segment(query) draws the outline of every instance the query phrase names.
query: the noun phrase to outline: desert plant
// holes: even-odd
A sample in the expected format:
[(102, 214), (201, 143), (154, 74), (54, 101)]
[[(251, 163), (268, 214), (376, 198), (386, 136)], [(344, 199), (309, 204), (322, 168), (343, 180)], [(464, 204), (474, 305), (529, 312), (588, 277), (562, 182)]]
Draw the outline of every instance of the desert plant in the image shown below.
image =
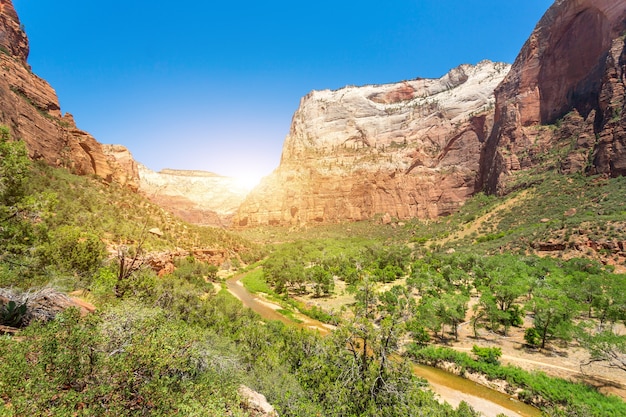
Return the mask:
[(27, 311), (27, 302), (18, 305), (15, 301), (11, 300), (5, 305), (0, 307), (0, 324), (3, 325), (13, 327), (21, 327), (25, 316)]

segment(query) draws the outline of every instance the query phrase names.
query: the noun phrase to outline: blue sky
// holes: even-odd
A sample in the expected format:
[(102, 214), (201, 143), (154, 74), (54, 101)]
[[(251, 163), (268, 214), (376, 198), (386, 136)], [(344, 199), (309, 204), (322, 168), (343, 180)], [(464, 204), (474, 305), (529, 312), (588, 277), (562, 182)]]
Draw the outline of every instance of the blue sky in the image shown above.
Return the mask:
[(505, 1), (440, 0), (340, 1), (319, 0), (312, 2), (276, 1), (215, 1), (112, 0), (106, 1), (65, 0), (61, 2), (38, 0), (13, 0), (30, 40), (31, 52), (29, 60), (34, 72), (49, 82), (58, 92), (62, 110), (73, 114), (80, 128), (93, 134), (100, 142), (126, 144), (136, 159), (155, 171), (163, 168), (200, 169), (231, 176), (256, 177), (270, 173), (278, 165), (283, 142), (301, 97), (314, 89), (334, 89), (349, 85), (379, 84), (421, 77), (438, 77), (460, 64), (487, 60), (512, 62), (541, 16), (551, 4), (551, 0)]

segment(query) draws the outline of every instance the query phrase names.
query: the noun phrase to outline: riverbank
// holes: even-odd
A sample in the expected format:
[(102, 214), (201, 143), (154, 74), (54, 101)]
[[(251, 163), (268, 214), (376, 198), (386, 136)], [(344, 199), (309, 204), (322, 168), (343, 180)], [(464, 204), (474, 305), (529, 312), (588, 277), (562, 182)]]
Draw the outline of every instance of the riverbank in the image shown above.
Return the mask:
[[(499, 414), (503, 414), (509, 417), (531, 417), (540, 416), (540, 410), (523, 404), (517, 404), (512, 401), (511, 397), (485, 387), (475, 390), (473, 394), (466, 392), (475, 384), (466, 380), (466, 385), (463, 390), (455, 378), (464, 379), (451, 374), (446, 378), (442, 376), (431, 384), (429, 379), (423, 370), (420, 375), (419, 366), (413, 369), (417, 376), (427, 379), (433, 392), (442, 400), (456, 407), (463, 401), (487, 417), (495, 417)], [(265, 299), (259, 295), (252, 294), (239, 282), (243, 275), (238, 275), (227, 279), (226, 284), (229, 292), (262, 317), (269, 320), (279, 320), (289, 325), (304, 327), (320, 330), (325, 335), (329, 330), (328, 325), (309, 318), (301, 323), (297, 323), (277, 312), (283, 307)], [(528, 407), (528, 410), (519, 412), (522, 406)], [(436, 370), (432, 370), (429, 374), (434, 375)]]

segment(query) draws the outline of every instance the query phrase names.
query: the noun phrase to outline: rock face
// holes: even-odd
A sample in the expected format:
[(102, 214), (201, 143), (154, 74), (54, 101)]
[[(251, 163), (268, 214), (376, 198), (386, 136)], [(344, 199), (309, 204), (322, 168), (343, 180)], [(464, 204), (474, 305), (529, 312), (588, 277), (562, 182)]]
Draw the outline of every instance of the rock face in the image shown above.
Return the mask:
[[(559, 164), (562, 172), (585, 171), (617, 176), (626, 173), (624, 93), (624, 82), (626, 55), (624, 48), (624, 36), (626, 29), (626, 2), (613, 0), (557, 0), (540, 21), (517, 58), (509, 74), (496, 91), (495, 125), (484, 149), (479, 184), (492, 193), (506, 190), (507, 178), (514, 172), (537, 164), (536, 155), (562, 145), (564, 140), (572, 142)], [(536, 127), (553, 123), (557, 128), (547, 133)]]
[(475, 66), (464, 65), (454, 69), (440, 79), (418, 79), (395, 84), (345, 88), (337, 91), (314, 91), (303, 99), (293, 118), (290, 132), (284, 144), (280, 166), (249, 195), (241, 206), (235, 219), (235, 225), (243, 226), (310, 223), (315, 222), (357, 221), (383, 215), (402, 219), (415, 217), (432, 218), (454, 212), (475, 190), (481, 149), (492, 127), (493, 91), (509, 70), (509, 65), (484, 61)]
[(242, 399), (242, 405), (249, 413), (250, 417), (279, 417), (273, 406), (269, 404), (265, 396), (255, 391), (244, 385), (241, 385), (238, 390), (238, 393)]
[(217, 226), (225, 226), (229, 225), (235, 212), (250, 190), (236, 179), (202, 171), (187, 171), (166, 169), (157, 173), (140, 164), (139, 165), (139, 190), (149, 199), (184, 220), (194, 224)]
[(135, 173), (126, 171), (116, 163), (115, 158), (108, 157), (104, 152), (102, 145), (87, 133), (77, 128), (71, 115), (67, 114), (62, 117), (58, 99), (54, 90), (46, 81), (33, 74), (27, 62), (29, 51), (28, 39), (23, 30), (16, 12), (10, 0), (0, 0), (0, 124), (8, 125), (14, 138), (25, 140), (31, 158), (44, 160), (50, 165), (64, 167), (79, 175), (94, 174), (108, 181), (117, 181), (132, 187), (136, 179)]

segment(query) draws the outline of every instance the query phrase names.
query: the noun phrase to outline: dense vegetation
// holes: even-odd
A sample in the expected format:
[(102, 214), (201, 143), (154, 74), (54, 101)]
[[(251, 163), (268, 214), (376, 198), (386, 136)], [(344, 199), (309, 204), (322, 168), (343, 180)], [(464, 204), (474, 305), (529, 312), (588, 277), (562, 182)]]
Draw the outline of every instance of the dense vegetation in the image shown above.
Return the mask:
[[(99, 309), (84, 317), (72, 308), (48, 322), (34, 322), (13, 336), (0, 336), (0, 415), (175, 415), (248, 416), (236, 390), (242, 383), (266, 395), (282, 416), (472, 416), (477, 414), (463, 403), (457, 410), (437, 402), (411, 370), (409, 360), (435, 361), (444, 358), (496, 378), (509, 379), (524, 389), (527, 400), (541, 397), (550, 414), (577, 415), (624, 415), (624, 402), (602, 396), (587, 387), (561, 388), (561, 381), (498, 366), (498, 351), (476, 348), (473, 357), (433, 349), (430, 342), (456, 337), (459, 324), (471, 315), (474, 331), (485, 328), (502, 334), (531, 321), (526, 330), (526, 344), (537, 349), (578, 339), (590, 347), (591, 358), (624, 370), (625, 339), (614, 330), (626, 320), (626, 276), (617, 273), (606, 261), (622, 262), (614, 253), (573, 253), (562, 258), (542, 258), (532, 254), (536, 242), (552, 239), (566, 241), (566, 250), (577, 251), (578, 236), (622, 239), (625, 204), (612, 194), (624, 195), (626, 180), (542, 175), (524, 194), (511, 195), (507, 201), (479, 194), (458, 214), (438, 221), (396, 223), (392, 226), (369, 222), (291, 231), (279, 228), (258, 229), (238, 234), (187, 225), (123, 187), (29, 162), (22, 142), (11, 141), (5, 128), (0, 133), (0, 287), (29, 292), (48, 285), (66, 292), (78, 290)], [(260, 319), (219, 286), (218, 269), (228, 265), (207, 265), (190, 256), (176, 260), (176, 270), (160, 277), (144, 263), (130, 269), (121, 263), (150, 252), (201, 247), (223, 248), (235, 263), (248, 264), (268, 256), (246, 279), (253, 290), (272, 294), (287, 305), (339, 326), (328, 336)], [(352, 295), (352, 302), (334, 315), (316, 308), (306, 310), (295, 298), (307, 295), (321, 299), (336, 293), (338, 282)], [(20, 327), (24, 306), (13, 303), (0, 308), (0, 324)], [(152, 227), (160, 227), (164, 236), (146, 233)]]
[[(175, 272), (160, 278), (145, 266), (122, 272), (119, 256), (108, 256), (110, 249), (122, 246), (130, 258), (140, 251), (161, 250), (175, 247), (218, 246), (230, 250), (234, 257), (255, 259), (259, 252), (253, 243), (221, 230), (196, 228), (184, 224), (126, 189), (91, 178), (84, 178), (28, 161), (23, 143), (9, 140), (7, 129), (0, 136), (0, 237), (3, 249), (0, 259), (0, 287), (31, 291), (46, 285), (67, 291), (80, 289), (99, 311), (82, 318), (75, 309), (69, 309), (49, 322), (33, 322), (16, 336), (0, 336), (0, 415), (170, 415), (247, 416), (236, 389), (242, 382), (264, 393), (284, 416), (414, 415), (417, 408), (433, 416), (474, 416), (466, 406), (456, 410), (439, 404), (402, 361), (387, 362), (366, 353), (380, 348), (383, 337), (378, 328), (369, 325), (358, 334), (371, 342), (355, 362), (356, 345), (351, 353), (345, 346), (344, 332), (328, 338), (275, 323), (264, 323), (224, 291), (217, 292), (208, 280), (216, 279), (216, 268), (189, 258), (179, 260)], [(2, 325), (19, 325), (23, 306), (10, 303), (2, 307)], [(150, 227), (159, 227), (166, 233), (161, 237), (144, 233)]]

